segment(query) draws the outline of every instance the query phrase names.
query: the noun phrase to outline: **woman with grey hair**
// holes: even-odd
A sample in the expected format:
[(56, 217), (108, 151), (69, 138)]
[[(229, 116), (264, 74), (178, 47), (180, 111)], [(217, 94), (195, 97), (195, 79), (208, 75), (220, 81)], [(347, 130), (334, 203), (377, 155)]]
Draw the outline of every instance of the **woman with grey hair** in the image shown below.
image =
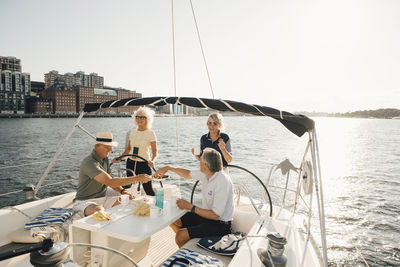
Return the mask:
[[(141, 107), (132, 115), (136, 128), (128, 132), (126, 136), (126, 141), (125, 150), (121, 156), (129, 154), (135, 154), (147, 160), (147, 165), (144, 160), (134, 157), (130, 157), (127, 159), (126, 168), (130, 170), (127, 171), (127, 176), (131, 176), (141, 174), (147, 174), (151, 175), (151, 168), (154, 168), (154, 163), (157, 156), (157, 142), (155, 134), (153, 130), (151, 130), (153, 119), (154, 111), (146, 107)], [(151, 181), (143, 184), (143, 187), (147, 195), (155, 196)], [(149, 151), (151, 148), (151, 158)], [(138, 190), (141, 188), (139, 183)], [(126, 188), (130, 188), (129, 184)]]
[(224, 168), (231, 162), (233, 158), (232, 156), (230, 139), (228, 135), (222, 132), (224, 128), (223, 119), (222, 115), (219, 113), (212, 113), (208, 115), (207, 125), (209, 132), (201, 137), (200, 142), (200, 154), (196, 156), (193, 148), (192, 153), (199, 161), (204, 149), (208, 147), (212, 148), (218, 151), (221, 155)]

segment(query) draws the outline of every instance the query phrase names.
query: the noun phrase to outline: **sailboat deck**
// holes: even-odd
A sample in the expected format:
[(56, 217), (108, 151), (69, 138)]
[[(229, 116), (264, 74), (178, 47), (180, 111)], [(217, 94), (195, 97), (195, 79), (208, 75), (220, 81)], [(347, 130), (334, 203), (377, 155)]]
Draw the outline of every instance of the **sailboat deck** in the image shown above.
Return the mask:
[(167, 259), (177, 251), (178, 247), (175, 242), (175, 234), (169, 226), (151, 236), (151, 239), (147, 255), (150, 259), (153, 266), (159, 266)]

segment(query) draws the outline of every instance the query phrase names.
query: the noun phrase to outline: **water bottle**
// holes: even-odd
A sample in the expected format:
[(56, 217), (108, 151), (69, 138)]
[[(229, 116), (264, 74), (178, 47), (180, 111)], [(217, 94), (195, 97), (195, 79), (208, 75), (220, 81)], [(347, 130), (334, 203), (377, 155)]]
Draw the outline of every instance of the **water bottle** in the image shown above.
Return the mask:
[(156, 204), (155, 204), (158, 208), (163, 209), (164, 197), (164, 190), (163, 188), (159, 188), (157, 189), (156, 190)]

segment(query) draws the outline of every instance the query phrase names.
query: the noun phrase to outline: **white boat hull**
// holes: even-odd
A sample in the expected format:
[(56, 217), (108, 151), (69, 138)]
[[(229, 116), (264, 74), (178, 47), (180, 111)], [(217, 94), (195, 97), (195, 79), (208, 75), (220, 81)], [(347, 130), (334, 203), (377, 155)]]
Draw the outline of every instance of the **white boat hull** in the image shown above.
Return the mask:
[[(235, 211), (233, 227), (235, 231), (247, 232), (250, 237), (242, 243), (240, 248), (234, 257), (221, 256), (214, 254), (210, 255), (222, 259), (227, 266), (251, 266), (264, 266), (257, 255), (257, 251), (267, 248), (267, 238), (257, 236), (266, 236), (266, 234), (273, 232), (278, 232), (287, 238), (288, 242), (285, 248), (285, 254), (288, 259), (287, 266), (323, 266), (320, 255), (313, 245), (312, 239), (307, 239), (306, 229), (304, 225), (304, 221), (301, 216), (293, 214), (287, 210), (274, 206), (274, 212), (273, 217), (257, 215), (252, 206), (241, 202)], [(24, 224), (30, 220), (24, 213), (32, 218), (38, 215), (42, 210), (52, 207), (71, 207), (72, 201), (75, 193), (69, 193), (58, 196), (44, 199), (27, 203), (11, 208), (5, 208), (0, 210), (0, 227), (1, 246), (5, 245), (11, 242), (9, 235), (12, 231), (23, 228)], [(143, 259), (139, 262), (141, 266), (158, 266), (174, 252), (178, 249), (174, 242), (172, 230), (168, 227), (152, 237), (147, 252)], [(0, 266), (29, 266), (28, 261), (28, 255), (24, 255), (0, 262)], [(207, 252), (196, 246), (198, 238), (188, 242), (185, 246), (205, 253)], [(160, 250), (161, 246), (165, 248), (165, 252)], [(123, 246), (122, 241), (118, 246)]]

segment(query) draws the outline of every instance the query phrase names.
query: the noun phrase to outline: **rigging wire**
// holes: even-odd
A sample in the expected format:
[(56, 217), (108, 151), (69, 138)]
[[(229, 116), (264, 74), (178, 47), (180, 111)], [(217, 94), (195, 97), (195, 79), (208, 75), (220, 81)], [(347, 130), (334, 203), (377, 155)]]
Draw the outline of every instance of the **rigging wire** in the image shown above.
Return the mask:
[[(58, 184), (65, 184), (67, 182), (71, 182), (76, 180), (75, 178), (71, 178), (71, 179), (61, 181), (48, 184), (43, 185), (40, 187), (45, 187), (52, 186)], [(23, 192), (25, 190), (16, 190), (18, 191), (14, 191), (5, 193), (1, 193), (0, 196), (1, 197), (12, 194)]]
[[(175, 37), (175, 33), (174, 12), (174, 0), (171, 0), (171, 21), (172, 41), (172, 45), (173, 65), (173, 80), (174, 94), (175, 98), (177, 96), (176, 83), (176, 58)], [(178, 105), (174, 103), (173, 107), (173, 111), (175, 116), (176, 139), (176, 152), (178, 156), (179, 154), (179, 138), (178, 129), (179, 129), (177, 113), (178, 109)], [(181, 183), (179, 178), (178, 183), (178, 187), (180, 191), (181, 189)]]
[(212, 85), (210, 76), (206, 59), (202, 43), (199, 31), (197, 20), (195, 15), (194, 8), (192, 2), (192, 0), (190, 0), (190, 3), (193, 16), (194, 22), (195, 22), (196, 30), (199, 42), (202, 54), (202, 55), (206, 70), (209, 84), (213, 99), (215, 99), (215, 98)]
[[(177, 96), (176, 83), (176, 55), (175, 50), (176, 52), (175, 43), (175, 32), (174, 13), (174, 0), (171, 0), (171, 20), (172, 40), (172, 45), (173, 65), (173, 80), (174, 94), (175, 98)], [(179, 105), (175, 104), (173, 106), (173, 111), (175, 116), (176, 128), (176, 148), (178, 154), (179, 141), (178, 140), (178, 120), (177, 116), (178, 106)]]
[[(30, 165), (35, 165), (39, 164), (48, 163), (52, 161), (50, 160), (46, 161), (39, 161), (30, 163), (26, 163), (17, 165), (6, 166), (2, 166), (1, 165), (0, 170), (3, 169), (13, 168), (22, 167)], [(72, 160), (74, 158), (60, 158), (62, 159), (57, 159), (56, 161)]]

